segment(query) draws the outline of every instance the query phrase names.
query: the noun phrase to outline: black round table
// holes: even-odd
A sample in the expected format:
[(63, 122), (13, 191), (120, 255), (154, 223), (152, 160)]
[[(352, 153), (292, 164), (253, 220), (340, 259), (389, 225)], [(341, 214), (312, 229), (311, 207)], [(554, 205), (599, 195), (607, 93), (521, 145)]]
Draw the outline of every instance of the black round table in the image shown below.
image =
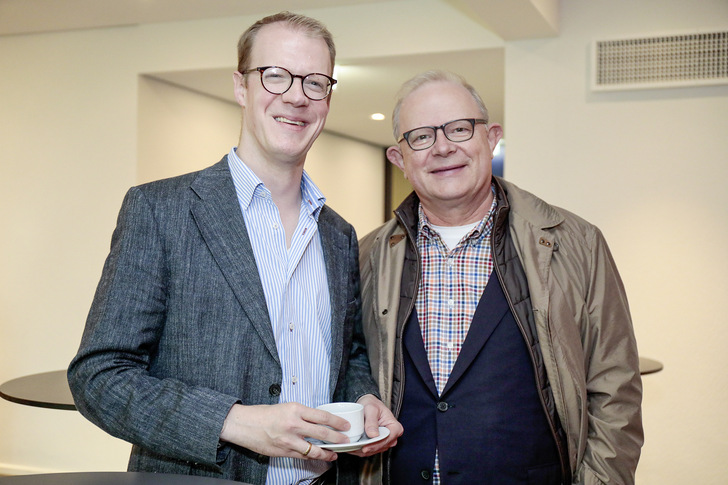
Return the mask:
[(241, 485), (242, 482), (203, 477), (168, 474), (129, 472), (80, 472), (78, 473), (61, 473), (13, 476), (9, 477), (0, 477), (0, 485)]
[(66, 370), (58, 370), (25, 376), (10, 380), (0, 385), (0, 397), (16, 403), (39, 407), (67, 410), (76, 410), (67, 380)]

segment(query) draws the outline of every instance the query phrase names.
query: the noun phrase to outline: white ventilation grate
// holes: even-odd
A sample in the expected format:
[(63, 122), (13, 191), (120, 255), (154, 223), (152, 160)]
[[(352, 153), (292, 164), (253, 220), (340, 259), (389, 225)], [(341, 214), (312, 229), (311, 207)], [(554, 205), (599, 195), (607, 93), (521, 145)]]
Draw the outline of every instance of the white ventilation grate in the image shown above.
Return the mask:
[(728, 31), (712, 32), (657, 36), (598, 41), (594, 43), (592, 73), (592, 89), (599, 91), (631, 89), (728, 84)]

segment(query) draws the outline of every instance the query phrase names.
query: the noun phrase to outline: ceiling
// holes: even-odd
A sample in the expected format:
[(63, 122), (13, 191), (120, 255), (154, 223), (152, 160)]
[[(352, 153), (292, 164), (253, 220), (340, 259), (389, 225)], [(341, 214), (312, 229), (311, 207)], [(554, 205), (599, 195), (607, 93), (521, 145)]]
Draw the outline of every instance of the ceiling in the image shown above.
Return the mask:
[[(558, 34), (558, 0), (271, 0), (261, 1), (239, 0), (0, 0), (0, 35), (21, 35), (45, 32), (243, 16), (261, 16), (283, 10), (302, 12), (323, 20), (332, 32), (339, 47), (348, 30), (352, 30), (352, 18), (371, 26), (372, 37), (361, 39), (355, 46), (338, 50), (336, 77), (339, 81), (333, 97), (326, 127), (329, 131), (381, 146), (393, 143), (390, 117), (396, 91), (403, 82), (418, 73), (433, 68), (447, 69), (461, 74), (476, 87), (488, 105), (491, 120), (503, 123), (504, 75), (504, 42), (510, 40), (554, 36)], [(219, 68), (169, 72), (147, 73), (154, 78), (234, 103), (231, 78), (235, 66), (232, 58), (231, 65)], [(369, 116), (377, 111), (386, 115), (385, 121), (372, 121)], [(368, 19), (365, 12), (381, 12), (381, 18)]]

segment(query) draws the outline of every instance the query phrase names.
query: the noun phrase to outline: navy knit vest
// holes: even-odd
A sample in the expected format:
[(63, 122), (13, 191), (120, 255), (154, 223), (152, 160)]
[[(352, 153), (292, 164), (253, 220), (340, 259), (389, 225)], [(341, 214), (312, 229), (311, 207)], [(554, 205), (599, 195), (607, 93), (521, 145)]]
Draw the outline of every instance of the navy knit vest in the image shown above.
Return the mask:
[(405, 369), (403, 405), (399, 417), (405, 432), (391, 452), (390, 475), (392, 485), (431, 484), (435, 450), (439, 449), (441, 485), (467, 484), (492, 485), (526, 484), (555, 485), (561, 484), (561, 472), (555, 440), (550, 430), (544, 409), (539, 399), (532, 364), (524, 339), (512, 314), (495, 272), (491, 277), (476, 310), (467, 336), (442, 396), (438, 396), (426, 354), (416, 312), (412, 313), (405, 330), (403, 354)]

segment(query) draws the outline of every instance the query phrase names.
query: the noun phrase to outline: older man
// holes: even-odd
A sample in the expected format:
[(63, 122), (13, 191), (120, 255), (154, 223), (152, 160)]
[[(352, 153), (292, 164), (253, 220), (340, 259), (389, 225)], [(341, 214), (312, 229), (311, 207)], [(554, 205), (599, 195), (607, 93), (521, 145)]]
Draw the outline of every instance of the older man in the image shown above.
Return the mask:
[(603, 236), (595, 226), (491, 174), (492, 153), (503, 133), (499, 124), (489, 122), (486, 108), (478, 93), (459, 76), (435, 70), (416, 77), (403, 86), (393, 116), (396, 145), (387, 150), (388, 159), (403, 171), (415, 190), (395, 211), (396, 217), (361, 240), (360, 268), (362, 276), (364, 327), (374, 377), (378, 379), (382, 397), (406, 429), (397, 446), (386, 453), (383, 468), (374, 460), (365, 471), (365, 478), (390, 484), (567, 484), (632, 483), (643, 440), (641, 421), (641, 386), (636, 345), (624, 288)]

